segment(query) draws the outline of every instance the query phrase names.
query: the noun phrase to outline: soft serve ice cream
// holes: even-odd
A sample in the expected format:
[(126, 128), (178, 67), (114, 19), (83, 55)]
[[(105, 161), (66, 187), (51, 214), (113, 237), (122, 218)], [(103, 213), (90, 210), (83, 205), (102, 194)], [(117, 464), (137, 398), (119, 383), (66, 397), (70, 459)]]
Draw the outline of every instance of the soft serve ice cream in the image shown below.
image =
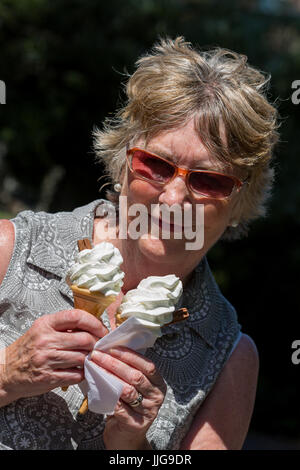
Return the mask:
[(91, 293), (95, 293), (99, 292), (106, 296), (118, 295), (123, 284), (124, 272), (120, 269), (120, 265), (123, 263), (123, 259), (118, 249), (108, 242), (103, 242), (90, 249), (85, 249), (78, 254), (76, 258), (75, 263), (68, 272), (68, 278), (71, 283), (79, 288), (88, 289)]
[[(104, 349), (113, 345), (122, 345), (134, 349), (142, 350), (152, 346), (157, 338), (161, 335), (161, 326), (172, 321), (176, 303), (178, 302), (183, 290), (181, 280), (174, 275), (160, 276), (151, 276), (141, 281), (136, 289), (127, 292), (116, 315), (116, 324), (122, 324), (128, 317), (128, 322), (102, 338), (96, 343), (95, 348)], [(91, 304), (87, 310), (99, 318), (106, 307), (121, 290), (124, 274), (119, 267), (123, 261), (121, 254), (112, 244), (104, 242), (91, 249), (87, 249), (80, 252), (77, 257), (76, 262), (69, 271), (68, 275), (75, 300), (83, 299), (83, 309), (90, 297), (103, 296), (101, 310), (93, 312)], [(112, 389), (110, 384), (112, 380), (112, 375), (106, 376), (105, 371), (94, 365), (92, 361), (86, 360), (85, 365), (85, 373), (86, 381), (82, 391), (86, 396), (80, 408), (79, 413), (84, 414), (88, 408), (97, 413), (113, 414), (116, 403), (120, 396), (123, 385), (114, 377)], [(109, 391), (107, 396), (103, 397), (103, 389)], [(82, 295), (82, 291), (87, 291), (88, 295)]]
[[(161, 328), (164, 324), (172, 322), (176, 304), (179, 300), (183, 290), (181, 281), (174, 274), (163, 276), (151, 276), (142, 280), (136, 288), (127, 292), (123, 299), (116, 316), (116, 323), (118, 327), (102, 338), (95, 344), (94, 348), (105, 352), (114, 347), (122, 346), (142, 353), (153, 346), (158, 337), (162, 335)], [(93, 361), (85, 360), (85, 376), (87, 380), (87, 387), (85, 392), (87, 396), (80, 407), (79, 413), (84, 414), (88, 408), (95, 413), (113, 415), (116, 405), (121, 395), (124, 384), (122, 380), (94, 364)]]
[(178, 302), (181, 296), (183, 289), (181, 280), (173, 274), (164, 276), (151, 276), (144, 279), (140, 282), (136, 289), (131, 290), (125, 295), (119, 308), (116, 318), (119, 323), (130, 317), (134, 317), (139, 318), (141, 323), (146, 326), (156, 329), (173, 320), (173, 313), (175, 310), (175, 306)]

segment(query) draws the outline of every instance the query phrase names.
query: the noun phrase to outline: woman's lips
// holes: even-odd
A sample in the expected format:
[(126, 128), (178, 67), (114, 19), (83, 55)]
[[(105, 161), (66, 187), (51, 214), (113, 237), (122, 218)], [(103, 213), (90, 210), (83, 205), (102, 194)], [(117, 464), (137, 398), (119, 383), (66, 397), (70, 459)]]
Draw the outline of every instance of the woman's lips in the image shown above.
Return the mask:
[(180, 225), (167, 222), (161, 219), (159, 219), (153, 216), (148, 216), (150, 217), (150, 221), (154, 223), (155, 225), (160, 227), (163, 230), (168, 230), (172, 232), (179, 233), (179, 232), (182, 233), (185, 227), (186, 229), (191, 227), (188, 227)]

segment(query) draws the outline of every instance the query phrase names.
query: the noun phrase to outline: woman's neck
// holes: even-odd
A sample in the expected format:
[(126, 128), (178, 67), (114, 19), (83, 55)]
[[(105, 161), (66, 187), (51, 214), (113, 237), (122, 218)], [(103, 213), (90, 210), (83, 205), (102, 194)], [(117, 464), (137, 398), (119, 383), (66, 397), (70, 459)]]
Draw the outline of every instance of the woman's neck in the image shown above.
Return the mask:
[(125, 273), (124, 284), (122, 290), (124, 294), (129, 290), (136, 288), (141, 280), (149, 276), (163, 276), (173, 274), (180, 278), (184, 285), (191, 279), (194, 267), (188, 267), (181, 265), (179, 266), (174, 264), (157, 262), (151, 260), (138, 250), (136, 240), (127, 240), (120, 240), (112, 241), (114, 245), (119, 249), (123, 258), (123, 263), (121, 267)]
[[(170, 274), (173, 274), (180, 278), (184, 285), (189, 281), (192, 276), (192, 273), (198, 262), (193, 256), (192, 260), (187, 257), (179, 263), (165, 262), (163, 263), (161, 259), (156, 260), (150, 259), (141, 252), (138, 246), (138, 241), (129, 238), (125, 239), (122, 239), (115, 237), (110, 238), (109, 235), (103, 237), (104, 232), (94, 230), (99, 222), (101, 225), (106, 222), (102, 219), (95, 219), (94, 224), (94, 228), (93, 241), (94, 245), (98, 244), (104, 241), (112, 243), (121, 253), (123, 260), (121, 267), (125, 274), (122, 290), (124, 294), (128, 291), (137, 287), (141, 280), (149, 276), (162, 276)], [(100, 238), (97, 236), (97, 232), (102, 234)]]

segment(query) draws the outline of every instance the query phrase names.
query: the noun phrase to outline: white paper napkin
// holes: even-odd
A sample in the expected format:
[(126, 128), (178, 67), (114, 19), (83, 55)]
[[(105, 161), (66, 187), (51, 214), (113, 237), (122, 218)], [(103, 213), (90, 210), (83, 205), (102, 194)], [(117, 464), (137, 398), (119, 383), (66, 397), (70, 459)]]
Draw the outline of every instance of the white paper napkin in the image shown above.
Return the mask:
[[(95, 413), (112, 415), (116, 405), (122, 392), (123, 386), (122, 380), (111, 374), (90, 360), (91, 352), (87, 357), (84, 364), (85, 380), (79, 384), (80, 388), (84, 395), (88, 397), (88, 408)], [(124, 322), (117, 328), (105, 336), (96, 343), (94, 348), (102, 351), (106, 351), (116, 346), (123, 346), (134, 350), (142, 354), (146, 351), (146, 349), (153, 346), (156, 340), (161, 334), (160, 328), (153, 329), (143, 325), (141, 320), (132, 316)]]

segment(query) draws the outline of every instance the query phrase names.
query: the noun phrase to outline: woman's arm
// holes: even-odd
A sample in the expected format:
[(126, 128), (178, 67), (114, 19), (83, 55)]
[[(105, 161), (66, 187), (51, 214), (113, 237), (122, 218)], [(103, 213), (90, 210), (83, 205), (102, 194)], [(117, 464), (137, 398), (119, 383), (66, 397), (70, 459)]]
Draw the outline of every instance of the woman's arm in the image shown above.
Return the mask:
[(0, 268), (0, 285), (3, 280), (7, 271), (11, 258), (13, 252), (14, 244), (14, 229), (13, 224), (11, 221), (3, 219), (4, 220), (0, 220), (0, 261), (1, 259)]
[(196, 415), (189, 431), (183, 440), (180, 449), (203, 450), (240, 450), (242, 447), (247, 434), (253, 410), (255, 399), (259, 365), (258, 353), (255, 344), (249, 336), (243, 334), (238, 344), (226, 364), (215, 385)]
[[(0, 222), (0, 280), (0, 285), (4, 278), (8, 268), (12, 254), (14, 246), (14, 228), (12, 223), (8, 220), (2, 219)], [(0, 407), (4, 406), (8, 404), (12, 401), (12, 397), (9, 397), (7, 392), (3, 384), (3, 377), (4, 361), (5, 355), (2, 350), (2, 354), (0, 354)]]
[[(1, 351), (0, 362), (0, 408), (22, 397), (30, 397), (45, 393), (57, 387), (67, 386), (81, 382), (84, 378), (83, 366), (86, 357), (100, 338), (107, 334), (107, 330), (103, 325), (101, 321), (84, 311), (76, 309), (71, 309), (43, 315), (35, 321), (31, 327), (13, 343)], [(12, 256), (14, 245), (14, 228), (12, 222), (0, 219), (0, 284), (3, 280)]]

